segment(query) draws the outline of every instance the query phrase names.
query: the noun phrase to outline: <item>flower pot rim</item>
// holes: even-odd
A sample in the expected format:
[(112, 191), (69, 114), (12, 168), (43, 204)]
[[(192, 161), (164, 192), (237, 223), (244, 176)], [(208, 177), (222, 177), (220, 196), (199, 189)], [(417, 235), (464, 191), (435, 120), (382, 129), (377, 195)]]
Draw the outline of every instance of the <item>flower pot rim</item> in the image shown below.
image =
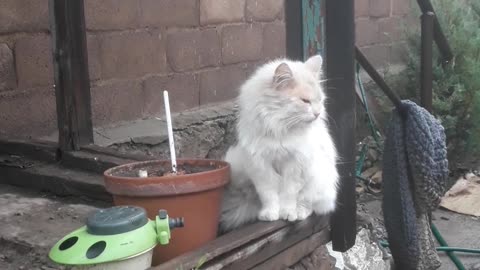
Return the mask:
[(221, 160), (209, 159), (189, 159), (183, 158), (177, 160), (177, 164), (181, 164), (202, 165), (206, 166), (210, 165), (217, 166), (221, 166), (211, 170), (182, 175), (155, 176), (142, 178), (138, 177), (122, 176), (113, 175), (112, 171), (121, 169), (127, 167), (135, 168), (137, 171), (142, 165), (161, 164), (170, 163), (170, 159), (163, 159), (133, 162), (117, 166), (107, 169), (104, 173), (104, 180), (107, 191), (114, 195), (149, 197), (158, 196), (171, 196), (199, 192), (223, 187), (230, 181), (230, 163)]

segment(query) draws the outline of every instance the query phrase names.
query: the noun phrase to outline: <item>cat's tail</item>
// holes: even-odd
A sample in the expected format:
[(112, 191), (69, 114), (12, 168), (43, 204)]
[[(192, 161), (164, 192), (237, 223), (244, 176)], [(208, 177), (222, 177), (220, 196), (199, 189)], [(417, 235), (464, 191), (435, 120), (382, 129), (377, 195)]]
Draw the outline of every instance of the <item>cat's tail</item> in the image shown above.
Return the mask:
[(220, 220), (220, 232), (227, 232), (246, 224), (256, 220), (261, 207), (260, 201), (254, 189), (253, 185), (249, 185), (240, 189), (227, 189), (224, 196)]
[(231, 164), (231, 181), (225, 191), (222, 204), (222, 208), (220, 220), (220, 232), (226, 232), (234, 229), (248, 223), (255, 221), (261, 208), (261, 204), (255, 189), (245, 172), (248, 170), (244, 162), (245, 160), (245, 156), (242, 149), (238, 146), (233, 146), (226, 152), (225, 160)]

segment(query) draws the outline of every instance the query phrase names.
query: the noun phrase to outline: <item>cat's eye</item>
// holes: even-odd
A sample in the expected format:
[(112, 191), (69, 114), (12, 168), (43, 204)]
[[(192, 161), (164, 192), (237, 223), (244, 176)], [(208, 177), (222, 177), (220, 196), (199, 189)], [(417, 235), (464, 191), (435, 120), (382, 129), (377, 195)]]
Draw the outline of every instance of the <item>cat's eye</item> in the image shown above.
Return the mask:
[(310, 104), (312, 102), (310, 100), (302, 98), (301, 101), (307, 104)]

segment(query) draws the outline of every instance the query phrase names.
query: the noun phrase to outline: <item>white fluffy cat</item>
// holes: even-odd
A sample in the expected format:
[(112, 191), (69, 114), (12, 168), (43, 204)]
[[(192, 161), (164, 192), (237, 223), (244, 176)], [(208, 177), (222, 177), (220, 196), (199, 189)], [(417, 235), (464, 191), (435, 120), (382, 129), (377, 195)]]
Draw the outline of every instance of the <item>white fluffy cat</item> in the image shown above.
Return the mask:
[(282, 59), (268, 63), (258, 69), (241, 87), (238, 99), (239, 115), (237, 126), (237, 136), (238, 142), (227, 151), (225, 159), (231, 164), (232, 179), (225, 192), (222, 208), (220, 227), (222, 231), (227, 231), (257, 219), (267, 221), (282, 219), (292, 221), (305, 219), (313, 213), (324, 214), (334, 210), (337, 193), (338, 174), (336, 167), (336, 150), (328, 130), (326, 113), (324, 105), (326, 96), (320, 83), (322, 67), (322, 58), (318, 55), (310, 58), (305, 62), (300, 62)]

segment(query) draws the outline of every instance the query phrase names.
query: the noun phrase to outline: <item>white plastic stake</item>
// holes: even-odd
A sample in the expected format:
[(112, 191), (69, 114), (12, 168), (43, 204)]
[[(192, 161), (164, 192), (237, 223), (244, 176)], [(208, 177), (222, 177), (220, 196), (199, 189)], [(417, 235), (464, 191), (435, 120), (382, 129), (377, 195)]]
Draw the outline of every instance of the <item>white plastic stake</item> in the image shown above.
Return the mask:
[(164, 103), (166, 115), (167, 124), (168, 132), (169, 143), (171, 159), (172, 172), (177, 174), (177, 169), (176, 156), (174, 143), (173, 132), (171, 117), (170, 111), (169, 100), (168, 91), (163, 91), (164, 97)]

